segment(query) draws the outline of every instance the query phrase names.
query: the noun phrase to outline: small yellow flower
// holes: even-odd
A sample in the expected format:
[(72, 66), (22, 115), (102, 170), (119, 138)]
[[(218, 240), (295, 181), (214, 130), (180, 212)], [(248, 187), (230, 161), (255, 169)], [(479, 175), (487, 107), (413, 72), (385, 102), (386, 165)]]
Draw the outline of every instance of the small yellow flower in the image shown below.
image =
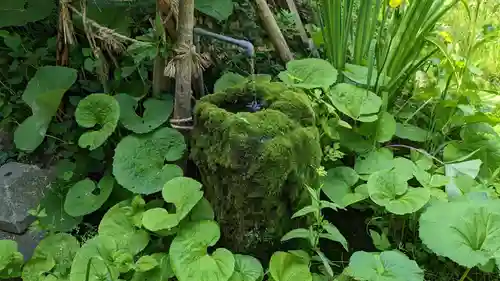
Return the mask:
[(397, 8), (401, 6), (403, 4), (404, 0), (390, 0), (389, 4), (391, 8)]
[(446, 44), (447, 43), (452, 43), (453, 41), (451, 34), (445, 31), (441, 31), (440, 30), (439, 35), (442, 37)]
[(327, 173), (324, 167), (322, 166), (320, 166), (320, 167), (316, 169), (317, 174), (321, 177), (323, 177), (327, 175)]

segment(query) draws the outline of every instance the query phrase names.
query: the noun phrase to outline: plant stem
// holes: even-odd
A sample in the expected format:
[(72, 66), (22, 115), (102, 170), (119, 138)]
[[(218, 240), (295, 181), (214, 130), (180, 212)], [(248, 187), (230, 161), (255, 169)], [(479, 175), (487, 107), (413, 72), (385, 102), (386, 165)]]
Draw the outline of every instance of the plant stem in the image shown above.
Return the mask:
[(464, 281), (469, 273), (471, 269), (472, 268), (467, 268), (467, 269), (463, 274), (459, 281)]

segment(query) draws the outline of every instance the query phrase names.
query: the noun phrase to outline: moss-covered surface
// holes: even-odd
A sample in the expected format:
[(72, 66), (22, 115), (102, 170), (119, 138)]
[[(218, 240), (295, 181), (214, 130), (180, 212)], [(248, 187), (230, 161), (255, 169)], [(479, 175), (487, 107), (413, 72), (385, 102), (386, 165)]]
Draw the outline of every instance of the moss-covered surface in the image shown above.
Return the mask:
[(321, 154), (318, 131), (315, 126), (315, 115), (307, 96), (302, 92), (289, 89), (281, 83), (254, 83), (250, 83), (202, 98), (195, 107), (195, 126), (192, 137), (192, 158), (200, 170), (205, 187), (206, 195), (212, 204), (221, 227), (223, 245), (237, 252), (248, 253), (267, 258), (283, 234), (290, 226), (290, 218), (296, 206), (299, 195), (304, 189), (304, 184), (312, 184), (317, 180), (316, 171), (320, 164)]

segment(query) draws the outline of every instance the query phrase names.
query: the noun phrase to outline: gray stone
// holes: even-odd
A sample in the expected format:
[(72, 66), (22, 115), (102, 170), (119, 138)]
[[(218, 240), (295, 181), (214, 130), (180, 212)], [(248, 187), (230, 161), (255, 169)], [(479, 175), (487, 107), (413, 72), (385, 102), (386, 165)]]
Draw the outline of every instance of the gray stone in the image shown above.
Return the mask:
[(31, 258), (36, 247), (45, 235), (41, 232), (37, 233), (33, 233), (28, 231), (23, 234), (13, 234), (1, 231), (0, 232), (0, 240), (13, 240), (17, 242), (18, 246), (18, 251), (23, 254), (25, 261), (27, 261)]
[(37, 207), (40, 200), (44, 195), (45, 191), (50, 187), (50, 183), (52, 179), (50, 171), (41, 169), (34, 165), (30, 165), (14, 162), (10, 162), (0, 167), (0, 230), (16, 234), (21, 234), (25, 232), (30, 224), (34, 221), (34, 217), (29, 215), (28, 211)]

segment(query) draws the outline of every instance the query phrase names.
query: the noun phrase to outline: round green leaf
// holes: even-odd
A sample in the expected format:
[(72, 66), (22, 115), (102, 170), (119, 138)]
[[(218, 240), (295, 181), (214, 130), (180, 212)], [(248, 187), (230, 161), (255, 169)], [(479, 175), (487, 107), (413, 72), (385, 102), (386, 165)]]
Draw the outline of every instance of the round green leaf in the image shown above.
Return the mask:
[(44, 210), (46, 215), (38, 218), (39, 221), (43, 228), (51, 231), (58, 232), (68, 232), (76, 228), (81, 221), (82, 221), (82, 217), (74, 217), (67, 214), (65, 210), (64, 205), (66, 195), (67, 185), (59, 186), (57, 183), (52, 185), (52, 189), (49, 190), (41, 201), (40, 204), (40, 209)]
[(326, 90), (336, 82), (338, 73), (337, 71), (328, 61), (315, 58), (307, 58), (305, 59), (293, 60), (287, 63), (286, 67), (286, 71), (281, 72), (278, 77), (286, 84), (292, 85), (299, 88), (310, 89), (321, 88)]
[[(364, 66), (357, 65), (351, 64), (346, 64), (343, 73), (347, 78), (358, 84), (363, 85), (367, 85), (369, 72), (369, 68)], [(378, 85), (385, 86), (389, 81), (390, 83), (390, 78), (382, 74), (379, 76), (376, 70), (372, 70), (371, 77), (370, 86), (373, 87), (377, 84), (377, 77), (378, 79)]]
[(218, 248), (210, 256), (207, 252), (207, 248), (215, 245), (220, 237), (220, 229), (216, 222), (212, 221), (201, 221), (187, 224), (174, 239), (170, 247), (169, 252), (172, 266), (176, 276), (179, 281), (227, 281), (233, 274), (235, 267), (235, 259), (233, 255), (229, 250), (222, 248)]
[(36, 248), (32, 257), (23, 268), (22, 279), (28, 281), (36, 281), (43, 280), (48, 273), (55, 276), (59, 280), (69, 280), (70, 270), (73, 259), (80, 248), (80, 245), (76, 238), (68, 234), (60, 233), (45, 237)]
[(334, 86), (327, 94), (327, 95), (338, 110), (350, 117), (361, 122), (372, 122), (378, 119), (376, 114), (378, 113), (382, 104), (381, 98), (372, 92), (362, 88), (357, 87), (351, 84), (342, 83)]
[[(97, 186), (93, 181), (88, 178), (78, 182), (68, 190), (64, 206), (65, 211), (70, 215), (74, 217), (83, 216), (91, 213), (99, 209), (107, 200), (111, 194), (114, 184), (114, 179), (110, 176), (104, 176), (99, 182)], [(97, 196), (93, 193), (97, 191)]]
[(138, 100), (131, 96), (126, 94), (117, 94), (115, 97), (119, 104), (121, 113), (120, 116), (120, 121), (125, 128), (139, 134), (142, 134), (150, 132), (157, 128), (167, 121), (173, 109), (173, 101), (170, 97), (168, 100), (161, 100), (150, 98), (143, 103), (144, 109), (144, 113), (142, 117), (137, 115), (136, 110), (138, 106)]
[(77, 70), (58, 66), (44, 66), (39, 68), (33, 77), (29, 82), (22, 96), (22, 100), (31, 108), (33, 115), (29, 117), (21, 123), (14, 133), (14, 141), (18, 149), (28, 152), (32, 152), (43, 142), (48, 128), (53, 117), (56, 113), (62, 98), (66, 92), (73, 84), (77, 78)]
[(159, 265), (157, 261), (154, 257), (146, 255), (144, 256), (142, 256), (136, 261), (135, 266), (135, 270), (140, 272), (144, 272), (149, 271), (153, 269)]
[(113, 97), (106, 94), (91, 94), (80, 101), (75, 112), (75, 117), (78, 124), (83, 127), (88, 128), (94, 128), (97, 124), (100, 130), (90, 131), (82, 134), (78, 142), (79, 146), (83, 148), (88, 148), (89, 150), (93, 150), (101, 146), (114, 131), (117, 125), (120, 115), (120, 108), (118, 102)]
[(352, 193), (351, 188), (353, 186), (357, 183), (359, 179), (359, 175), (352, 168), (343, 166), (333, 168), (327, 171), (327, 175), (321, 178), (322, 182), (322, 190), (329, 198), (331, 200), (338, 205), (343, 206), (343, 199), (347, 194)]
[(255, 258), (251, 256), (246, 255), (234, 254), (235, 262), (235, 268), (234, 272), (229, 281), (257, 281), (262, 279), (264, 275), (263, 267), (260, 262)]
[(274, 281), (294, 281), (298, 280), (305, 281), (312, 281), (312, 275), (310, 272), (308, 262), (307, 260), (303, 258), (293, 254), (285, 252), (275, 252), (272, 256), (270, 261), (269, 270)]
[(406, 180), (409, 180), (413, 178), (414, 171), (416, 168), (414, 163), (410, 160), (406, 158), (402, 157), (397, 157), (393, 159), (394, 163), (394, 170), (395, 168), (397, 174), (402, 178)]
[(214, 220), (215, 216), (214, 211), (210, 203), (206, 198), (202, 198), (191, 211), (191, 212), (189, 216), (190, 221), (213, 220)]
[(362, 251), (359, 251), (354, 253), (350, 259), (349, 265), (345, 272), (356, 280), (377, 281), (381, 280), (388, 281), (424, 281), (424, 273), (422, 269), (420, 269), (417, 263), (398, 251), (387, 251), (380, 253), (370, 253)]
[(155, 253), (150, 256), (155, 259), (158, 265), (150, 270), (143, 272), (135, 272), (131, 280), (132, 281), (164, 281), (168, 280), (174, 276), (174, 274), (170, 264), (170, 260), (168, 254), (164, 253)]
[(448, 257), (455, 262), (465, 267), (470, 268), (477, 266), (484, 266), (492, 260), (497, 259), (497, 266), (500, 266), (498, 258), (500, 255), (500, 200), (476, 200), (474, 201), (458, 201), (443, 203), (442, 202), (436, 203), (427, 208), (420, 218), (420, 222), (419, 235), (425, 245), (435, 253), (440, 256)]
[(106, 236), (97, 236), (87, 241), (77, 253), (72, 263), (70, 275), (70, 281), (91, 281), (112, 280), (116, 280), (120, 273), (115, 257), (117, 256), (118, 246), (113, 238)]
[(151, 194), (160, 191), (164, 184), (171, 179), (182, 176), (183, 172), (181, 168), (176, 165), (170, 164), (164, 164), (165, 161), (176, 161), (182, 157), (186, 148), (183, 135), (174, 129), (168, 128), (162, 128), (146, 136), (128, 136), (122, 139), (115, 149), (115, 154), (113, 164), (113, 173), (118, 183), (127, 189), (135, 193), (146, 194)]
[(383, 112), (380, 117), (377, 123), (376, 136), (376, 140), (381, 143), (390, 141), (395, 134), (396, 132), (396, 122), (394, 118), (391, 114), (387, 112)]
[(126, 249), (134, 255), (142, 251), (149, 244), (149, 235), (146, 231), (139, 228), (134, 224), (134, 214), (129, 214), (130, 205), (127, 200), (117, 204), (110, 209), (108, 211), (103, 217), (98, 228), (99, 235), (114, 237), (121, 249)]
[(195, 0), (195, 8), (202, 13), (212, 17), (219, 21), (223, 21), (227, 19), (231, 15), (233, 11), (233, 0)]
[(22, 268), (24, 262), (24, 258), (22, 254), (18, 250), (18, 245), (16, 241), (10, 240), (0, 240), (0, 279), (7, 279), (20, 276), (21, 270), (21, 266)]
[(386, 148), (382, 148), (377, 150), (372, 151), (365, 155), (356, 159), (354, 168), (357, 173), (361, 175), (369, 175), (378, 171), (387, 170), (391, 170), (394, 166), (393, 155), (392, 151)]
[(430, 191), (425, 188), (409, 188), (406, 179), (400, 175), (396, 169), (377, 172), (371, 175), (368, 180), (368, 191), (371, 199), (378, 205), (385, 207), (389, 212), (401, 215), (415, 212), (422, 208), (430, 199)]
[(145, 228), (152, 231), (168, 230), (178, 225), (189, 213), (203, 197), (203, 191), (201, 191), (202, 184), (193, 179), (185, 177), (178, 177), (167, 182), (164, 186), (162, 192), (163, 197), (166, 202), (174, 204), (176, 212), (174, 213), (168, 213), (168, 211), (162, 208), (156, 208), (146, 211), (143, 215), (142, 223)]
[(238, 74), (231, 72), (227, 72), (221, 76), (216, 82), (214, 86), (214, 93), (217, 93), (222, 92), (229, 88), (245, 83), (247, 80), (246, 78)]

